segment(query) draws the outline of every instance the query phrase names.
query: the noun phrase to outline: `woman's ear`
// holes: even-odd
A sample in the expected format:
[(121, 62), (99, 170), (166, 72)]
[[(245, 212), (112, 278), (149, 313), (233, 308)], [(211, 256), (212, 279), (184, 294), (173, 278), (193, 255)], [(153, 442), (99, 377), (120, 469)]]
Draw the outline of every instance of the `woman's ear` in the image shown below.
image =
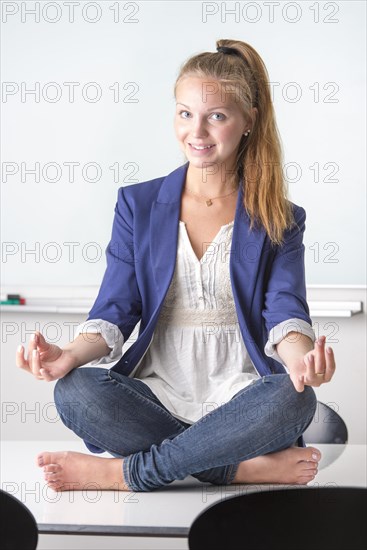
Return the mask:
[(250, 112), (247, 112), (246, 121), (246, 123), (244, 127), (243, 132), (244, 133), (248, 130), (250, 130), (251, 131), (255, 122), (258, 112), (257, 108), (253, 107), (255, 108), (251, 108)]

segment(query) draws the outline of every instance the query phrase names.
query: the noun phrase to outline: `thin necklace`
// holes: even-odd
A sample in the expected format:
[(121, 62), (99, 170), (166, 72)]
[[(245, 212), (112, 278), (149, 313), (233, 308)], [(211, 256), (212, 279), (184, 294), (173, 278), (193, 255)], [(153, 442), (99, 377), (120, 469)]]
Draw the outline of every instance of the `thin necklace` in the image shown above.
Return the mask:
[(185, 189), (190, 193), (195, 196), (200, 197), (205, 199), (206, 204), (208, 207), (212, 205), (213, 203), (212, 201), (218, 198), (224, 198), (229, 196), (233, 194), (238, 188), (237, 186), (232, 192), (228, 194), (223, 196), (219, 196), (211, 198), (208, 199), (208, 198), (202, 195), (198, 194), (195, 193), (185, 186)]

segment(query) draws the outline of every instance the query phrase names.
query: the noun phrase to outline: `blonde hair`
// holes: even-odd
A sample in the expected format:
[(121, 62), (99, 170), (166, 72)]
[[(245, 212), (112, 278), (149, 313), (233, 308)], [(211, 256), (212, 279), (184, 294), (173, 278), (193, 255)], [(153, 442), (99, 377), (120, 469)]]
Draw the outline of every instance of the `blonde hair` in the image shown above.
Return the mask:
[[(217, 47), (223, 46), (233, 48), (237, 51), (239, 55), (230, 55), (220, 52), (205, 52), (191, 57), (181, 67), (174, 88), (174, 96), (181, 79), (190, 76), (215, 79), (227, 89), (234, 88), (239, 98), (239, 105), (245, 117), (252, 121), (252, 128), (248, 137), (242, 136), (238, 149), (236, 160), (236, 172), (238, 177), (244, 181), (244, 207), (249, 216), (251, 229), (258, 223), (264, 227), (273, 245), (281, 245), (284, 231), (295, 223), (292, 206), (287, 197), (287, 188), (282, 172), (283, 154), (268, 83), (269, 79), (267, 70), (263, 61), (253, 47), (242, 41), (221, 39), (215, 42)], [(254, 106), (257, 110), (257, 114), (251, 111)]]

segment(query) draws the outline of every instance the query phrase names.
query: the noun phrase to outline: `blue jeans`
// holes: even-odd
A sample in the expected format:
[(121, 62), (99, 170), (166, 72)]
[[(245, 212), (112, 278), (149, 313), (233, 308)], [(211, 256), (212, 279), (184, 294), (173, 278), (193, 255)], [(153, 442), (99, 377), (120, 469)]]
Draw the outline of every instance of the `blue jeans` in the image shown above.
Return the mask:
[(261, 455), (285, 449), (293, 445), (310, 424), (315, 413), (317, 401), (314, 390), (307, 385), (302, 393), (296, 391), (288, 374), (269, 375), (261, 378), (238, 392), (232, 399), (213, 410), (191, 425), (175, 418), (164, 406), (146, 384), (139, 380), (99, 367), (82, 367), (73, 370), (57, 382), (55, 388), (55, 403), (63, 423), (85, 441), (88, 448), (96, 453), (106, 451), (115, 457), (124, 457), (123, 470), (125, 482), (132, 491), (151, 491), (191, 475), (201, 481), (219, 485), (230, 484), (233, 480), (240, 462)]

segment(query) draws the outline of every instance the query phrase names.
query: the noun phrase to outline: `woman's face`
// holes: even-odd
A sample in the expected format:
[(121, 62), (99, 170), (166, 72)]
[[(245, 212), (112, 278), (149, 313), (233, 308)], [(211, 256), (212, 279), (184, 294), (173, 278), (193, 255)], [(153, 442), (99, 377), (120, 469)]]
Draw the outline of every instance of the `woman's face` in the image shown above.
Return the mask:
[[(176, 110), (174, 126), (176, 135), (181, 148), (190, 163), (199, 169), (216, 163), (221, 170), (223, 165), (226, 171), (234, 169), (237, 151), (243, 133), (250, 127), (238, 105), (238, 99), (235, 94), (225, 90), (217, 80), (195, 77), (186, 77), (181, 80), (176, 89)], [(209, 148), (199, 149), (204, 146)]]

